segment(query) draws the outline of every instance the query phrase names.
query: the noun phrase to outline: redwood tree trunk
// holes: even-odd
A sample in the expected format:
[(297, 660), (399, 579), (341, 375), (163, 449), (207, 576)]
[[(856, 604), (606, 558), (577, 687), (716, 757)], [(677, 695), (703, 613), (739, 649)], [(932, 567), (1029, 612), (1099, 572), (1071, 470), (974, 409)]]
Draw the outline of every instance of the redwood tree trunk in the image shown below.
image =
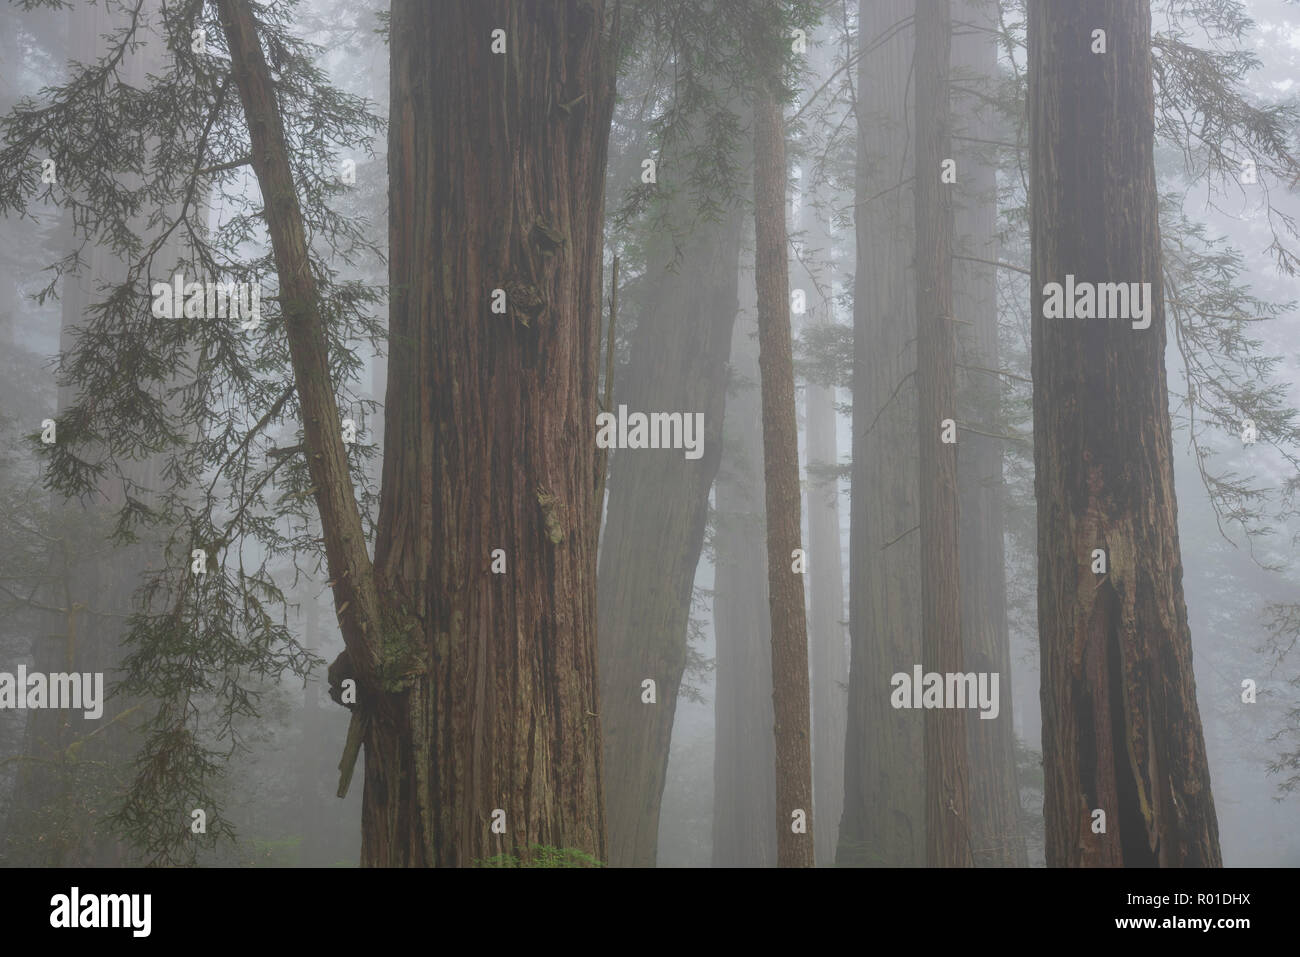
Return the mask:
[(714, 800), (711, 861), (715, 867), (770, 867), (776, 864), (776, 835), (770, 827), (776, 809), (773, 775), (774, 741), (765, 731), (773, 726), (773, 710), (764, 507), (761, 424), (753, 280), (747, 269), (741, 291), (745, 307), (733, 330), (732, 391), (727, 400), (724, 456), (715, 487), (715, 573), (713, 614), (716, 654)]
[[(1202, 730), (1196, 703), (1178, 536), (1164, 357), (1165, 337), (1154, 150), (1150, 5), (1130, 0), (1045, 0), (1029, 4), (1034, 415), (1047, 864), (1051, 866), (1220, 866), (1221, 857)], [(1127, 319), (1045, 318), (1042, 297), (1046, 283), (1065, 283), (1068, 274), (1077, 282), (1151, 283), (1150, 326), (1139, 330)], [(1106, 53), (1091, 53), (1093, 30), (1105, 30)], [(1105, 552), (1106, 572), (1093, 572), (1095, 549)]]
[[(743, 207), (736, 205), (719, 224), (698, 224), (675, 272), (662, 265), (653, 295), (633, 334), (630, 361), (615, 379), (615, 400), (633, 412), (704, 413), (703, 456), (687, 460), (681, 449), (626, 450), (615, 453), (610, 464), (609, 503), (600, 557), (599, 600), (601, 683), (610, 860), (614, 866), (655, 866), (659, 819), (678, 691), (687, 660), (687, 627), (708, 512), (708, 496), (720, 463), (727, 368), (736, 313), (739, 257)], [(642, 681), (655, 680), (656, 702), (643, 703)]]
[[(918, 361), (922, 631), (922, 662), (926, 672), (959, 673), (963, 671), (960, 610), (957, 469), (957, 443), (940, 441), (945, 419), (955, 435), (955, 348), (952, 318), (951, 247), (953, 223), (951, 185), (940, 182), (941, 166), (951, 156), (948, 99), (950, 28), (949, 0), (926, 0), (918, 5), (915, 18), (916, 54), (916, 179), (915, 188)], [(924, 710), (927, 866), (970, 866), (972, 862), (968, 800), (966, 709), (943, 707)]]
[[(375, 563), (382, 596), (413, 614), (419, 626), (408, 636), (428, 670), (386, 693), (368, 718), (363, 809), (363, 864), (467, 865), (500, 852), (524, 854), (534, 842), (606, 856), (596, 672), (594, 445), (599, 334), (603, 174), (612, 98), (612, 68), (601, 0), (530, 4), (478, 0), (432, 5), (416, 0), (395, 0), (392, 15), (390, 168), (391, 312), (382, 502)], [(494, 288), (507, 292), (507, 314), (490, 311)], [(492, 549), (506, 552), (506, 574), (490, 572)], [(492, 53), (492, 33), (504, 29), (505, 53)], [(492, 832), (494, 810), (504, 811), (504, 835)]]
[(924, 863), (923, 773), (918, 758), (923, 748), (922, 723), (913, 712), (891, 708), (889, 676), (921, 661), (918, 511), (918, 459), (915, 378), (915, 286), (912, 270), (912, 154), (908, 113), (913, 46), (910, 24), (915, 0), (882, 0), (861, 6), (858, 94), (858, 151), (855, 219), (857, 242), (854, 317), (854, 394), (850, 544), (850, 620), (851, 656), (845, 748), (845, 797), (837, 853), (838, 865), (919, 866)]
[[(844, 773), (843, 768), (847, 670), (838, 497), (839, 481), (810, 474), (807, 481), (809, 548), (810, 645), (813, 716), (814, 796), (818, 818), (817, 857), (824, 867), (833, 863), (844, 793)], [(832, 467), (838, 464), (836, 436), (837, 417), (833, 389), (810, 383), (805, 387), (808, 466)]]
[[(812, 706), (814, 807), (818, 823), (814, 850), (820, 866), (833, 865), (844, 798), (844, 747), (848, 668), (843, 584), (838, 480), (818, 471), (838, 467), (836, 388), (808, 380), (804, 385), (807, 514), (809, 573), (807, 584), (811, 694)], [(824, 216), (815, 204), (817, 195), (806, 165), (800, 180), (799, 230), (803, 236), (803, 266), (811, 287), (806, 289), (809, 308), (804, 328), (833, 325), (835, 240)], [(829, 47), (812, 47), (809, 68), (821, 73), (831, 69)]]
[[(801, 508), (791, 340), (787, 233), (785, 215), (787, 173), (782, 108), (770, 91), (762, 91), (757, 99), (755, 125), (755, 174), (756, 270), (767, 526), (767, 540), (775, 737), (776, 810), (778, 867), (814, 866), (807, 631), (802, 576), (792, 571), (792, 554), (800, 545)], [(803, 814), (803, 832), (794, 831), (797, 813)]]
[[(992, 108), (981, 95), (991, 95), (997, 82), (996, 10), (979, 0), (961, 0), (956, 13), (957, 19), (984, 29), (955, 30), (952, 42), (954, 116), (954, 124), (966, 138), (960, 150), (960, 193), (955, 213), (954, 242), (966, 258), (954, 263), (954, 295), (964, 386), (959, 401), (964, 418), (986, 434), (964, 431), (958, 461), (961, 569), (962, 635), (966, 669), (1000, 674), (998, 718), (968, 720), (971, 829), (975, 866), (1027, 866), (1015, 756), (1010, 643), (1006, 609), (1004, 523), (1003, 440), (993, 437), (1002, 432), (996, 263), (1000, 258), (997, 223), (995, 170), (976, 142), (998, 139)], [(973, 95), (963, 95), (958, 87), (975, 84)]]
[[(340, 433), (338, 404), (328, 370), (327, 335), (279, 110), (250, 0), (220, 0), (218, 6), (249, 131), (251, 164), (261, 186), (333, 595), (346, 650), (330, 668), (331, 694), (355, 675), (358, 697), (352, 719), (366, 748), (362, 824), (363, 865), (466, 865), (502, 853), (526, 857), (534, 843), (604, 856), (605, 841), (595, 656), (595, 386), (599, 331), (603, 173), (613, 92), (612, 44), (605, 34), (603, 2), (580, 0), (526, 8), (505, 2), (428, 4), (397, 0), (392, 11), (390, 165), (390, 325), (381, 506), (374, 564), (369, 558)], [(494, 550), (504, 552), (505, 571), (492, 572)]]

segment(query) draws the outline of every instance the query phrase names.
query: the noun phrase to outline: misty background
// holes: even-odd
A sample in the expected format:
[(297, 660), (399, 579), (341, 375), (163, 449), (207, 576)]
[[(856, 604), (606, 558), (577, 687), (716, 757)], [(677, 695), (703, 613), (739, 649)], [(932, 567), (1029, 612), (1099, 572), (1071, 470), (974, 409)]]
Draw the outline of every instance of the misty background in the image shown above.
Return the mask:
[[(612, 452), (597, 577), (601, 675), (658, 676), (657, 729), (623, 746), (667, 767), (620, 771), (610, 763), (618, 713), (606, 714), (606, 796), (615, 859), (620, 786), (641, 793), (663, 786), (656, 827), (622, 862), (663, 867), (775, 866), (772, 778), (771, 701), (752, 197), (752, 108), (740, 91), (747, 64), (728, 60), (724, 19), (658, 16), (626, 12), (640, 39), (621, 53), (605, 177), (604, 326), (615, 255), (619, 280), (612, 397), (632, 410), (707, 412), (705, 448), (717, 475), (671, 481), (655, 470), (682, 468), (680, 452)], [(1225, 866), (1300, 866), (1300, 724), (1295, 500), (1300, 428), (1288, 413), (1300, 400), (1296, 279), (1273, 244), (1293, 243), (1300, 193), (1272, 171), (1294, 161), (1300, 76), (1300, 6), (1280, 0), (1153, 3), (1158, 69), (1156, 158), (1167, 275), (1168, 371), (1184, 593)], [(857, 1), (819, 2), (786, 115), (788, 230), (812, 699), (814, 810), (818, 866), (832, 866), (841, 848), (846, 808), (845, 748), (869, 748), (850, 718), (852, 495), (879, 496), (882, 511), (915, 508), (874, 485), (852, 490), (855, 400), (879, 415), (898, 383), (853, 386), (855, 297), (878, 294), (877, 279), (860, 275), (856, 213), (894, 197), (911, 206), (909, 172), (885, 162), (911, 132), (878, 110), (893, 90), (862, 69), (890, 71), (913, 43), (908, 23), (864, 37)], [(1007, 635), (999, 726), (1012, 732), (1015, 809), (1005, 862), (1044, 867), (1031, 395), (1024, 0), (954, 0), (952, 105), (958, 162), (957, 308), (985, 309), (994, 321), (963, 340), (961, 447), (985, 472), (964, 477), (962, 505), (996, 487), (995, 528), (981, 540), (1003, 564), (989, 618)], [(123, 274), (122, 257), (105, 242), (82, 244), (73, 225), (95, 215), (44, 202), (0, 221), (0, 672), (75, 659), (77, 671), (118, 671), (139, 588), (162, 563), (163, 539), (142, 530), (137, 543), (107, 542), (116, 513), (73, 504), (44, 484), (37, 432), (76, 392), (56, 372), (76, 327)], [(189, 691), (205, 758), (184, 768), (216, 841), (193, 844), (193, 863), (268, 866), (355, 866), (361, 854), (361, 765), (345, 800), (335, 796), (350, 714), (330, 699), (325, 668), (344, 648), (320, 559), (299, 543), (315, 536), (313, 515), (289, 512), (275, 549), (250, 541), (240, 555), (282, 589), (277, 626), (298, 641), (275, 669), (227, 656), (250, 698), (229, 710), (219, 681)], [(129, 816), (150, 814), (142, 763), (150, 697), (128, 693), (96, 724), (69, 713), (0, 710), (0, 862), (9, 866), (135, 863), (155, 856), (150, 829)], [(355, 315), (342, 334), (354, 361), (337, 367), (359, 436), (353, 467), (368, 532), (374, 532), (382, 474), (387, 351), (388, 153), (383, 128), (359, 123), (354, 145), (321, 160), (324, 170), (352, 160), (355, 179), (320, 195), (360, 236), (348, 255), (324, 252)], [(0, 110), (7, 114), (69, 81), (69, 61), (93, 62), (133, 5), (73, 3), (72, 10), (0, 9)], [(284, 20), (331, 84), (382, 120), (388, 116), (387, 4), (304, 0)], [(258, 185), (246, 167), (195, 199), (231, 258), (268, 256), (264, 231), (235, 224)], [(638, 658), (607, 635), (677, 628), (623, 595), (635, 581), (691, 581), (683, 641)], [(669, 565), (637, 563), (647, 524), (679, 531), (688, 548)], [(119, 82), (144, 88), (161, 68), (167, 46), (157, 39), (123, 61)], [(1280, 108), (1285, 137), (1271, 144), (1236, 103), (1208, 97), (1226, 88), (1257, 109)], [(692, 492), (707, 505), (697, 561), (691, 562), (689, 518), (665, 497)], [(99, 153), (113, 166), (115, 129), (138, 121), (122, 99), (123, 115), (101, 117)], [(141, 489), (167, 480), (161, 458), (132, 462)], [(725, 391), (725, 415), (707, 396), (711, 374)], [(1243, 443), (1240, 422), (1254, 414), (1261, 440)], [(141, 237), (155, 229), (145, 206), (132, 213)], [(872, 242), (911, 244), (873, 225)], [(295, 425), (280, 423), (277, 444), (294, 445)], [(1258, 683), (1257, 703), (1242, 703), (1244, 679)], [(186, 829), (190, 806), (167, 811)], [(914, 79), (902, 60), (902, 101)], [(888, 673), (871, 694), (887, 703)], [(1225, 70), (1221, 86), (1196, 71)], [(903, 383), (895, 412), (915, 389)], [(5, 148), (22, 132), (7, 124)]]

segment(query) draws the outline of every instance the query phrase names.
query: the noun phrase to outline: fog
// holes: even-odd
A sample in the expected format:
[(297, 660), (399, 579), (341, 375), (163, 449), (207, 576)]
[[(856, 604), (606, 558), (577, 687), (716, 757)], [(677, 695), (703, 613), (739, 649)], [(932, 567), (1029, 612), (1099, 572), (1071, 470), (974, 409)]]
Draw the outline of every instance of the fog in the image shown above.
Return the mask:
[[(437, 18), (410, 2), (144, 3), (0, 10), (0, 447), (0, 862), (9, 867), (130, 865), (699, 867), (1300, 865), (1300, 681), (1298, 232), (1300, 8), (1281, 0), (1152, 3), (1149, 35), (1122, 21), (1079, 36), (1078, 85), (1115, 83), (1115, 103), (1077, 93), (1046, 51), (1072, 28), (1070, 4), (1033, 21), (1021, 0), (952, 0), (941, 75), (929, 69), (924, 0), (658, 0), (449, 3)], [(1127, 140), (1126, 52), (1150, 44), (1153, 115)], [(1123, 287), (1124, 315), (1075, 314), (1074, 275)], [(1070, 228), (1069, 197), (1131, 181), (1136, 191), (1098, 207), (1096, 232)], [(109, 697), (92, 710), (58, 675), (101, 676)], [(1116, 139), (1114, 157), (1061, 148), (1077, 129)], [(1069, 268), (1068, 318), (1039, 305)], [(960, 847), (932, 833), (946, 806), (960, 822)], [(1146, 250), (1116, 272), (1116, 234)]]

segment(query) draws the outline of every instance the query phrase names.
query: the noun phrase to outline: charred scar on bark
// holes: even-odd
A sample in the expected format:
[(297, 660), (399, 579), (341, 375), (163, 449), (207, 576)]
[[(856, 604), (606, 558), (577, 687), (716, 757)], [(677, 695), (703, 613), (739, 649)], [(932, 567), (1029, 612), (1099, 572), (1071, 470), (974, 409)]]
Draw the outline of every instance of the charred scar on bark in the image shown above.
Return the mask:
[(1118, 819), (1123, 865), (1130, 867), (1154, 867), (1159, 865), (1148, 839), (1151, 810), (1136, 776), (1133, 734), (1128, 722), (1129, 709), (1125, 700), (1123, 652), (1119, 631), (1119, 602), (1113, 588), (1108, 582), (1104, 589), (1104, 611), (1107, 628), (1107, 685), (1110, 705), (1112, 748), (1115, 764), (1115, 786), (1119, 804)]
[(1079, 776), (1088, 812), (1098, 806), (1098, 760), (1094, 711), (1086, 680), (1076, 677), (1072, 681), (1072, 698), (1075, 704), (1075, 719), (1078, 730)]
[[(1112, 584), (1107, 579), (1098, 586), (1090, 614), (1088, 629), (1092, 648), (1104, 655), (1104, 672), (1098, 677), (1085, 667), (1084, 674), (1073, 681), (1078, 737), (1080, 779), (1090, 809), (1100, 807), (1100, 794), (1106, 791), (1101, 775), (1113, 775), (1117, 808), (1105, 808), (1109, 827), (1117, 827), (1123, 866), (1145, 867), (1156, 866), (1157, 862), (1148, 840), (1149, 810), (1135, 775), (1133, 744), (1124, 689), (1123, 650), (1120, 637), (1120, 602)], [(1091, 694), (1105, 694), (1110, 727), (1100, 727)], [(1109, 735), (1110, 768), (1101, 767), (1102, 734)], [(1089, 680), (1098, 678), (1104, 683), (1104, 689), (1088, 688)]]

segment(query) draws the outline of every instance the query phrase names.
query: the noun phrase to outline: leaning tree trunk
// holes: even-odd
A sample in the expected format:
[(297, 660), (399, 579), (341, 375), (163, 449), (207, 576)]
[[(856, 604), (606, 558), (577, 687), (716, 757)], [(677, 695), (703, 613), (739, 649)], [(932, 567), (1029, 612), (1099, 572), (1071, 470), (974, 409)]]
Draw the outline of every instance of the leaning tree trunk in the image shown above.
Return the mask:
[[(996, 170), (978, 143), (997, 139), (988, 101), (997, 81), (996, 10), (979, 0), (961, 0), (956, 17), (983, 30), (956, 30), (952, 42), (952, 90), (957, 107), (954, 119), (964, 137), (959, 154), (959, 193), (953, 232), (963, 258), (954, 263), (954, 298), (964, 387), (960, 399), (964, 418), (979, 429), (963, 431), (958, 462), (960, 525), (962, 634), (966, 668), (999, 675), (1000, 700), (998, 718), (969, 720), (970, 816), (975, 866), (1027, 866), (1015, 757), (1010, 649), (1006, 605), (1003, 481), (1000, 398), (996, 264), (1000, 256), (996, 228)], [(969, 96), (961, 92), (962, 85), (975, 87)]]
[(923, 774), (917, 758), (922, 752), (922, 723), (914, 713), (891, 708), (889, 676), (921, 661), (917, 486), (919, 480), (916, 429), (914, 280), (912, 274), (912, 158), (908, 104), (913, 49), (910, 25), (915, 0), (884, 0), (861, 6), (856, 209), (857, 266), (855, 271), (852, 472), (850, 507), (850, 619), (851, 657), (845, 747), (845, 798), (836, 858), (839, 865), (918, 866), (924, 863)]
[[(1034, 419), (1039, 571), (1038, 600), (1041, 651), (1046, 848), (1048, 866), (1219, 866), (1221, 862), (1215, 811), (1195, 693), (1179, 546), (1164, 354), (1166, 344), (1155, 172), (1149, 3), (1111, 0), (1045, 0), (1029, 4)], [(1067, 283), (1067, 275), (1079, 283), (1149, 283), (1149, 328), (1141, 318), (1047, 318), (1045, 284)], [(1104, 31), (1105, 52), (1093, 52), (1099, 31)]]
[[(728, 360), (735, 317), (743, 208), (737, 205), (717, 224), (700, 224), (686, 245), (678, 269), (662, 265), (649, 300), (632, 336), (630, 361), (615, 379), (615, 400), (633, 412), (704, 413), (702, 457), (688, 460), (681, 449), (626, 450), (615, 453), (610, 463), (609, 502), (600, 558), (599, 601), (601, 684), (610, 863), (616, 866), (655, 866), (659, 819), (678, 692), (687, 660), (687, 627), (708, 512), (708, 497), (720, 461)], [(655, 681), (655, 701), (644, 701), (643, 681)]]
[[(945, 431), (955, 440), (955, 338), (953, 330), (951, 245), (953, 224), (951, 184), (941, 183), (942, 164), (951, 158), (948, 95), (950, 28), (949, 0), (926, 0), (918, 5), (914, 23), (916, 46), (916, 177), (915, 188), (917, 323), (921, 549), (922, 661), (925, 671), (949, 674), (964, 672), (961, 639), (956, 441), (942, 441)], [(966, 726), (967, 710), (942, 706), (924, 710), (927, 866), (971, 866), (972, 854), (969, 813)]]
[(795, 550), (800, 548), (801, 511), (790, 320), (787, 233), (785, 217), (787, 169), (785, 160), (784, 123), (780, 105), (771, 91), (762, 91), (756, 104), (754, 176), (759, 343), (767, 529), (767, 542), (775, 736), (776, 810), (778, 867), (814, 866), (807, 631), (802, 577), (792, 569)]

